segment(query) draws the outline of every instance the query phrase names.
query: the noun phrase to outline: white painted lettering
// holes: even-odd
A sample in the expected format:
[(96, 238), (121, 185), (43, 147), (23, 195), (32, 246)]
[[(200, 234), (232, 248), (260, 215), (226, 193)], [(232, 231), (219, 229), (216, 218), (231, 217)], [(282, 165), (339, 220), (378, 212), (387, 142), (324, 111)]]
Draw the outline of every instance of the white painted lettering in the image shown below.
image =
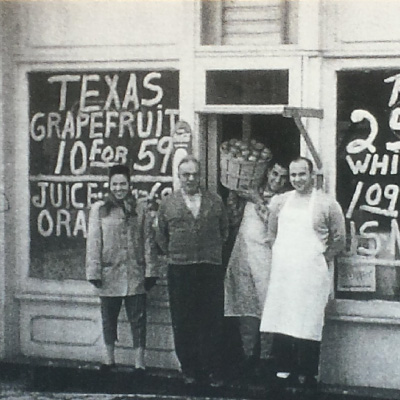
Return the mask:
[(357, 160), (354, 162), (352, 158), (348, 155), (346, 156), (346, 160), (351, 170), (354, 175), (360, 174), (364, 174), (367, 172), (372, 156), (371, 154), (366, 154), (364, 160)]
[(374, 206), (378, 205), (381, 201), (382, 197), (382, 190), (381, 186), (377, 183), (375, 183), (367, 189), (366, 194), (366, 200), (369, 205)]
[(45, 114), (40, 112), (35, 114), (32, 118), (30, 125), (30, 134), (32, 139), (36, 141), (42, 141), (46, 136), (46, 129), (44, 125), (42, 124), (36, 125), (39, 119), (44, 118)]
[[(87, 166), (87, 152), (85, 144), (81, 141), (76, 141), (73, 145), (71, 150), (70, 157), (70, 169), (72, 174), (75, 175), (79, 175), (83, 174), (86, 170)], [(80, 152), (81, 164), (78, 168), (77, 166), (78, 150)]]
[(391, 222), (391, 230), (389, 240), (388, 248), (389, 252), (393, 257), (394, 258), (399, 255), (400, 251), (400, 232), (398, 224), (396, 219), (392, 219)]
[(393, 83), (393, 86), (391, 94), (389, 101), (388, 106), (391, 107), (397, 102), (400, 90), (400, 74), (397, 74), (385, 79), (384, 80), (385, 83)]
[(134, 114), (128, 111), (124, 111), (120, 113), (119, 124), (119, 133), (118, 137), (120, 138), (124, 137), (125, 129), (126, 127), (128, 131), (131, 138), (134, 138), (134, 130), (133, 126), (134, 118)]
[(61, 83), (60, 90), (60, 94), (59, 98), (60, 98), (58, 110), (61, 111), (65, 110), (66, 108), (67, 90), (67, 86), (69, 82), (79, 82), (81, 79), (80, 75), (57, 75), (50, 77), (48, 80), (49, 83), (59, 82)]
[(137, 114), (137, 126), (138, 136), (141, 138), (148, 138), (151, 134), (153, 123), (153, 113), (150, 111), (147, 112), (147, 125), (145, 131), (143, 128), (143, 113), (144, 112), (140, 111)]
[(387, 154), (383, 154), (381, 162), (379, 159), (379, 155), (378, 154), (374, 154), (371, 165), (370, 171), (370, 175), (376, 175), (379, 168), (381, 171), (381, 175), (386, 175), (388, 170), (389, 164), (389, 157)]
[(162, 133), (163, 118), (162, 105), (158, 105), (157, 108), (157, 119), (155, 135), (157, 138), (161, 137)]
[(117, 146), (115, 153), (115, 160), (114, 160), (116, 163), (125, 164), (127, 163), (128, 149), (124, 146)]
[(399, 131), (400, 129), (400, 107), (397, 107), (391, 111), (389, 122), (389, 125), (391, 129), (395, 131)]
[(47, 122), (47, 138), (51, 138), (52, 137), (53, 129), (54, 128), (57, 138), (61, 138), (60, 128), (61, 116), (59, 113), (54, 112), (50, 112), (48, 115)]
[(115, 107), (118, 111), (121, 107), (120, 100), (117, 91), (117, 85), (119, 78), (119, 77), (116, 73), (112, 78), (108, 75), (105, 75), (105, 80), (108, 86), (109, 90), (109, 92), (104, 106), (104, 110), (109, 110), (112, 102), (114, 102), (115, 106)]
[(366, 221), (360, 228), (360, 236), (368, 241), (368, 247), (358, 247), (358, 253), (362, 255), (369, 256), (375, 256), (380, 251), (381, 247), (381, 242), (379, 236), (376, 232), (367, 232), (368, 229), (373, 228), (377, 228), (379, 225), (378, 221)]
[(78, 183), (74, 183), (71, 187), (71, 204), (74, 208), (79, 209), (83, 209), (85, 206), (85, 204), (81, 202), (78, 202), (76, 198), (76, 192), (84, 187), (82, 182), (76, 182)]
[(169, 136), (172, 136), (175, 130), (175, 125), (177, 120), (179, 116), (179, 110), (173, 109), (166, 109), (165, 111), (165, 115), (169, 116), (170, 128)]
[(82, 83), (80, 97), (80, 111), (86, 113), (84, 112), (88, 112), (98, 111), (101, 109), (99, 105), (86, 105), (87, 99), (93, 97), (99, 97), (99, 90), (88, 90), (88, 82), (96, 82), (100, 81), (100, 76), (97, 74), (93, 74), (91, 75), (83, 75), (82, 79)]
[[(62, 184), (60, 183), (50, 183), (49, 193), (50, 195), (50, 203), (53, 207), (57, 208), (61, 207), (63, 200), (63, 191)], [(57, 187), (57, 201), (55, 192)]]
[(138, 110), (139, 108), (139, 102), (137, 86), (137, 81), (136, 74), (132, 73), (131, 72), (130, 77), (127, 86), (123, 102), (122, 107), (124, 110), (128, 109), (129, 104), (133, 102), (133, 110)]
[(89, 159), (90, 161), (94, 161), (96, 159), (96, 155), (99, 154), (101, 154), (101, 150), (102, 151), (100, 147), (101, 146), (104, 144), (104, 140), (102, 139), (94, 139), (92, 142)]
[(77, 116), (77, 125), (76, 123), (77, 130), (76, 135), (76, 139), (79, 139), (82, 135), (82, 128), (88, 126), (90, 121), (90, 114), (80, 113)]
[[(90, 205), (97, 200), (97, 191), (95, 194), (94, 191), (98, 189), (98, 183), (94, 182), (89, 182), (87, 185), (87, 205)], [(93, 200), (95, 201), (92, 201)]]
[(66, 115), (66, 119), (64, 125), (61, 135), (61, 137), (64, 141), (66, 138), (69, 133), (70, 139), (74, 139), (75, 135), (75, 125), (73, 113), (71, 111), (67, 111)]
[(151, 82), (153, 80), (160, 79), (161, 77), (161, 73), (157, 72), (151, 72), (145, 76), (143, 83), (143, 87), (156, 93), (156, 95), (151, 99), (142, 99), (142, 104), (149, 107), (153, 106), (157, 104), (162, 100), (163, 96), (163, 91), (162, 87), (158, 85)]
[(101, 157), (102, 160), (106, 165), (112, 162), (114, 158), (114, 149), (112, 148), (113, 147), (109, 145), (105, 147), (102, 152)]
[(45, 237), (49, 237), (52, 233), (54, 228), (54, 222), (49, 211), (46, 208), (39, 213), (37, 221), (37, 227), (38, 231), (41, 235)]
[(111, 134), (111, 130), (114, 128), (117, 128), (117, 123), (111, 119), (113, 118), (117, 118), (119, 117), (119, 113), (115, 111), (107, 111), (106, 114), (106, 122), (105, 137), (108, 138), (109, 138)]
[(352, 112), (350, 117), (353, 123), (357, 123), (362, 121), (365, 119), (369, 122), (370, 126), (370, 133), (367, 139), (356, 139), (350, 142), (346, 147), (347, 152), (350, 154), (356, 154), (360, 153), (366, 149), (368, 149), (371, 153), (375, 153), (376, 149), (373, 143), (378, 133), (378, 125), (377, 121), (373, 115), (369, 112), (365, 110), (357, 109)]
[(389, 200), (389, 205), (387, 208), (390, 212), (395, 210), (399, 195), (399, 186), (394, 184), (390, 184), (385, 187), (384, 192), (384, 197)]
[(88, 237), (87, 236), (87, 231), (86, 216), (84, 210), (78, 210), (76, 217), (75, 225), (73, 231), (73, 236), (78, 236), (79, 232), (82, 232), (84, 238)]
[(49, 184), (48, 182), (38, 182), (37, 186), (40, 188), (40, 195), (38, 195), (32, 196), (32, 199), (31, 200), (33, 205), (38, 208), (42, 208), (45, 206), (46, 202), (46, 189), (48, 188)]
[[(104, 128), (103, 123), (102, 116), (103, 118), (103, 113), (101, 112), (94, 112), (90, 114), (90, 123), (89, 138), (93, 139), (95, 138), (99, 138), (103, 137), (103, 128)], [(96, 128), (102, 129), (101, 131), (96, 131)]]
[(71, 221), (71, 217), (70, 212), (64, 209), (58, 209), (56, 215), (56, 236), (61, 236), (62, 232), (62, 226), (64, 226), (67, 237), (71, 237), (71, 225), (70, 227)]

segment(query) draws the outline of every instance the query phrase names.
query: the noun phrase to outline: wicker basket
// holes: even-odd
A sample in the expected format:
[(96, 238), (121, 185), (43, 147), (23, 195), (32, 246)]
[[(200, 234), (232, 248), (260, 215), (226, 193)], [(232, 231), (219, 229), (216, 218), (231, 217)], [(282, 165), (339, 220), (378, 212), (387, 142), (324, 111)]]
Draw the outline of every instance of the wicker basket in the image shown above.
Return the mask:
[(235, 158), (228, 154), (221, 153), (220, 163), (221, 171), (220, 181), (222, 185), (231, 190), (237, 190), (246, 191), (259, 186), (267, 169), (269, 161), (267, 160), (262, 160), (254, 162), (252, 161), (243, 161)]

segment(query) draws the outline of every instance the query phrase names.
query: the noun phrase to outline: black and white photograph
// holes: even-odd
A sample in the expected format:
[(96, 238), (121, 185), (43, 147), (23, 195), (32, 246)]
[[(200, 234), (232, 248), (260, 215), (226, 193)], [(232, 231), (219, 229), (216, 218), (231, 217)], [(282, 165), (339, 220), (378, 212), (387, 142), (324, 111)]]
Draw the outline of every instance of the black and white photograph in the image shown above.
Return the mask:
[(400, 0), (0, 0), (0, 400), (400, 400), (400, 145)]

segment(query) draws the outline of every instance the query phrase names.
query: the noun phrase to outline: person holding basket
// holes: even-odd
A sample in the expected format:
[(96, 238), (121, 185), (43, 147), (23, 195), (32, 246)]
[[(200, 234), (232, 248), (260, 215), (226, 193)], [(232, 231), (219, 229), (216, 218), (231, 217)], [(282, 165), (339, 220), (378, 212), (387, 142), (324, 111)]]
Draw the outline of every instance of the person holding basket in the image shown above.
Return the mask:
[(288, 167), (282, 161), (272, 160), (259, 187), (245, 192), (241, 191), (236, 193), (246, 202), (239, 229), (228, 264), (225, 279), (225, 317), (239, 317), (239, 326), (245, 360), (244, 367), (245, 372), (249, 375), (253, 372), (259, 360), (262, 346), (263, 353), (267, 352), (268, 344), (265, 340), (261, 340), (259, 329), (261, 317), (268, 286), (270, 269), (270, 250), (266, 243), (269, 209), (269, 203), (273, 196), (286, 190), (288, 179)]

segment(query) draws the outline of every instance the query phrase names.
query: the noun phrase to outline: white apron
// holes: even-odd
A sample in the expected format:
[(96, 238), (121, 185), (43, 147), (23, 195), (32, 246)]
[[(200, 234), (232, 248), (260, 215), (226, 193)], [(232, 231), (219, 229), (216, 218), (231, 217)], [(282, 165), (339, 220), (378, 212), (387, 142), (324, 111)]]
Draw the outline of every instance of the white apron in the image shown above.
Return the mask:
[(278, 232), (272, 251), (272, 265), (270, 281), (261, 323), (260, 330), (264, 332), (273, 332), (289, 335), (297, 338), (321, 341), (325, 310), (330, 290), (330, 276), (323, 252), (325, 247), (318, 237), (313, 228), (313, 211), (316, 194), (313, 190), (308, 207), (301, 209), (295, 207), (295, 191), (291, 194), (282, 208), (278, 217)]
[(267, 229), (265, 224), (258, 215), (254, 203), (248, 202), (245, 208), (243, 217), (237, 237), (232, 251), (227, 270), (225, 280), (225, 316), (250, 316), (261, 318), (264, 303), (269, 279), (271, 251), (266, 244)]

